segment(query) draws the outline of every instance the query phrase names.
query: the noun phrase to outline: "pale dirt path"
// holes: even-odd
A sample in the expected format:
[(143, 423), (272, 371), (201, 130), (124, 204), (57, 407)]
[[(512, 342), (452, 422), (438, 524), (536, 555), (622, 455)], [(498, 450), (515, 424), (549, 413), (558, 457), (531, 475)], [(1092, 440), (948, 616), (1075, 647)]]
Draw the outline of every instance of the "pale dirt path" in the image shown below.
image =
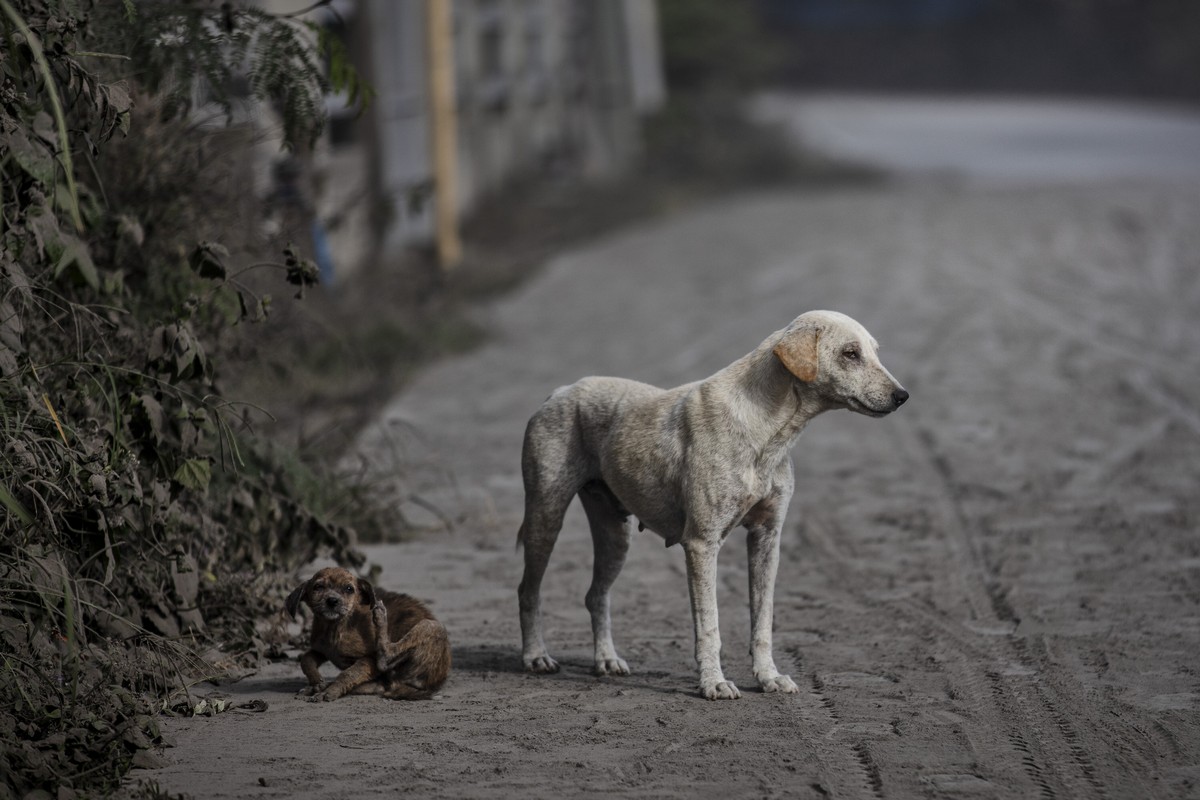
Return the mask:
[(867, 94), (766, 92), (755, 97), (751, 109), (762, 122), (781, 123), (808, 146), (829, 155), (905, 175), (939, 175), (991, 187), (1060, 183), (1080, 184), (1132, 179), (1182, 183), (1200, 181), (1200, 111), (1192, 105), (1078, 97), (910, 96), (887, 94)]
[[(428, 598), (453, 635), (457, 670), (439, 699), (406, 704), (361, 697), (318, 706), (292, 697), (302, 680), (295, 664), (274, 665), (231, 688), (236, 698), (266, 698), (270, 711), (168, 723), (180, 747), (167, 751), (171, 766), (142, 776), (198, 798), (420, 796), (465, 797), (760, 797), (1183, 798), (1200, 796), (1200, 540), (1197, 536), (1200, 427), (1200, 189), (1116, 186), (983, 192), (926, 187), (745, 197), (614, 237), (556, 260), (543, 275), (487, 312), (495, 336), (478, 352), (434, 367), (405, 392), (363, 439), (361, 451), (379, 470), (402, 469), (405, 514), (431, 527), (421, 541), (369, 551), (384, 568), (382, 584)], [(581, 600), (590, 578), (590, 545), (581, 513), (569, 515), (544, 588), (549, 646), (565, 667), (557, 676), (527, 676), (520, 671), (515, 593), (521, 561), (513, 546), (520, 513), (519, 447), (525, 419), (549, 391), (584, 374), (608, 372), (669, 385), (712, 373), (805, 309), (838, 308), (860, 319), (882, 341), (884, 360), (914, 395), (904, 410), (882, 421), (835, 413), (814, 421), (795, 451), (798, 489), (785, 531), (777, 601), (776, 654), (804, 690), (789, 698), (755, 692), (749, 670), (743, 536), (735, 535), (721, 556), (721, 606), (726, 672), (746, 693), (738, 702), (705, 702), (696, 696), (682, 555), (650, 534), (638, 535), (614, 599), (614, 635), (635, 674), (624, 679), (590, 677), (590, 631)], [(453, 520), (450, 533), (422, 507), (431, 503)]]

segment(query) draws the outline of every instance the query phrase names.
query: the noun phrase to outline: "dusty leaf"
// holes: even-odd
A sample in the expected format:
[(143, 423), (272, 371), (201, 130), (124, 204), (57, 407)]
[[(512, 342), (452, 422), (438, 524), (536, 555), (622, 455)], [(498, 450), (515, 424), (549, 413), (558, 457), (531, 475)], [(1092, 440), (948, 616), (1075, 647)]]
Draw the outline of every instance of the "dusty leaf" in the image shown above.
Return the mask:
[(229, 256), (228, 250), (221, 244), (214, 242), (203, 241), (198, 243), (189, 256), (189, 263), (200, 277), (221, 280), (225, 279), (227, 272), (225, 261)]
[(52, 186), (55, 181), (56, 163), (52, 153), (44, 143), (29, 138), (22, 127), (16, 128), (0, 137), (0, 150), (7, 150), (14, 162), (33, 179), (44, 186)]
[(87, 284), (91, 289), (98, 289), (100, 284), (98, 272), (92, 260), (87, 246), (83, 241), (71, 234), (62, 233), (60, 241), (62, 249), (58, 257), (53, 273), (57, 279), (67, 267), (74, 266), (78, 274)]
[(184, 461), (177, 469), (173, 476), (174, 480), (186, 488), (205, 492), (211, 479), (211, 466), (208, 459), (196, 458)]
[(165, 414), (159, 401), (150, 394), (141, 394), (138, 400), (143, 417), (156, 444), (161, 442), (163, 438), (165, 419)]
[(37, 205), (27, 210), (25, 217), (25, 229), (32, 238), (38, 258), (45, 257), (47, 252), (57, 253), (62, 235), (57, 219), (46, 205)]

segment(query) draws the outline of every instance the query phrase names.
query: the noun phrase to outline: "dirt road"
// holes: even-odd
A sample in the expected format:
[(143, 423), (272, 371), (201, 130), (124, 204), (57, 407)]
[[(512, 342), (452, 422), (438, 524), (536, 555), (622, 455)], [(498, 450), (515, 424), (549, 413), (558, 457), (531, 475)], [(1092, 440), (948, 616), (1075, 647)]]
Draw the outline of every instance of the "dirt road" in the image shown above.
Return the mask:
[[(292, 697), (302, 681), (296, 664), (274, 665), (230, 688), (236, 699), (267, 699), (269, 712), (170, 722), (169, 767), (140, 775), (199, 798), (429, 796), (454, 797), (1179, 798), (1200, 797), (1200, 407), (1200, 188), (1113, 184), (1081, 188), (969, 189), (923, 184), (837, 193), (748, 196), (613, 237), (558, 259), (538, 278), (484, 313), (494, 336), (486, 347), (426, 372), (363, 437), (361, 452), (379, 471), (397, 471), (400, 507), (427, 532), (416, 543), (373, 548), (385, 585), (428, 598), (453, 635), (456, 672), (438, 700), (405, 704), (362, 697), (319, 706)], [(549, 644), (564, 670), (537, 677), (521, 673), (516, 598), (521, 556), (513, 549), (521, 502), (518, 461), (524, 421), (549, 391), (584, 374), (619, 374), (665, 385), (705, 377), (807, 308), (841, 309), (862, 321), (882, 343), (884, 361), (913, 394), (904, 409), (882, 421), (836, 412), (813, 421), (794, 453), (798, 487), (785, 530), (776, 608), (776, 657), (803, 688), (798, 696), (761, 695), (750, 675), (744, 539), (736, 533), (722, 553), (720, 595), (725, 671), (745, 692), (738, 702), (707, 702), (697, 697), (682, 552), (648, 533), (638, 535), (614, 595), (614, 636), (635, 674), (623, 679), (590, 676), (590, 625), (581, 601), (590, 578), (591, 548), (582, 514), (572, 509), (543, 589)]]

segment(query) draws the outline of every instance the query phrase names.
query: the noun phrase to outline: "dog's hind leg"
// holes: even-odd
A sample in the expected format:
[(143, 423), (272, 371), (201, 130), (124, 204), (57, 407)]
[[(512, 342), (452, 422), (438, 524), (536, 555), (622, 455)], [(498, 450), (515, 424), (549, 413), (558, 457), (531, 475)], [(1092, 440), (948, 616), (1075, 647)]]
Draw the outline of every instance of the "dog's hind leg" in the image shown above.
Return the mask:
[(558, 671), (559, 665), (549, 654), (544, 642), (540, 609), (540, 590), (542, 581), (570, 499), (570, 494), (564, 499), (557, 493), (543, 497), (526, 486), (526, 510), (519, 537), (524, 546), (524, 573), (518, 590), (522, 643), (522, 661), (526, 670), (537, 673), (553, 673)]
[(623, 566), (630, 543), (630, 532), (628, 524), (628, 513), (621, 509), (616, 499), (604, 484), (590, 483), (580, 491), (579, 496), (589, 522), (593, 539), (594, 553), (593, 580), (584, 600), (591, 617), (594, 640), (594, 668), (597, 675), (628, 675), (630, 671), (626, 662), (618, 656), (612, 640), (610, 610), (610, 589)]
[(396, 682), (388, 685), (381, 693), (384, 698), (396, 700), (420, 700), (429, 699), (434, 696), (434, 692), (422, 687), (415, 686), (404, 682)]
[(359, 685), (347, 694), (380, 696), (386, 699), (401, 700), (419, 700), (430, 699), (435, 695), (435, 691), (408, 683), (382, 678)]
[(557, 390), (531, 419), (526, 431), (522, 455), (522, 471), (525, 493), (525, 511), (517, 541), (524, 546), (524, 573), (518, 590), (522, 643), (522, 660), (526, 670), (538, 673), (556, 673), (560, 666), (549, 655), (544, 642), (540, 609), (541, 584), (568, 506), (588, 478), (586, 451), (576, 420), (579, 411), (571, 396), (571, 388)]
[(346, 693), (349, 695), (379, 695), (385, 692), (386, 688), (380, 680), (373, 680), (360, 684)]
[[(382, 601), (377, 601), (372, 610), (373, 622), (376, 634), (375, 643), (376, 665), (381, 674), (395, 669), (402, 662), (416, 660), (422, 657), (437, 659), (443, 656), (448, 660), (449, 656), (449, 639), (445, 628), (440, 622), (431, 618), (419, 621), (408, 630), (400, 640), (389, 641), (387, 608)], [(443, 671), (448, 672), (448, 663)]]

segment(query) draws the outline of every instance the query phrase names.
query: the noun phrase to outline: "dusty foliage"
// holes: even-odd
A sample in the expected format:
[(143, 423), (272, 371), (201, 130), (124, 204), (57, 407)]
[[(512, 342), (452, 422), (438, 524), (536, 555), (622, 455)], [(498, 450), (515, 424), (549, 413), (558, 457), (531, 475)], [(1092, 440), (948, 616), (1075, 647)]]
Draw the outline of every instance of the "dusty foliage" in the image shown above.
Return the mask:
[[(111, 790), (132, 764), (152, 760), (145, 749), (159, 739), (155, 713), (180, 706), (178, 691), (190, 682), (266, 655), (283, 637), (263, 616), (281, 575), (321, 553), (359, 565), (352, 532), (321, 497), (305, 489), (318, 482), (301, 466), (247, 436), (247, 410), (225, 399), (217, 387), (220, 329), (263, 320), (270, 309), (270, 297), (247, 289), (222, 243), (194, 240), (196, 174), (179, 174), (183, 160), (158, 158), (164, 140), (179, 154), (196, 141), (176, 103), (155, 104), (154, 97), (181, 98), (169, 75), (201, 62), (212, 76), (248, 68), (250, 95), (279, 101), (291, 141), (301, 141), (321, 124), (315, 103), (324, 82), (314, 60), (297, 62), (299, 25), (226, 3), (90, 3), (64, 0), (0, 0), (0, 582), (0, 798), (50, 790), (60, 797)], [(267, 265), (300, 291), (317, 280), (314, 264), (289, 251)], [(140, 131), (136, 105), (169, 111)], [(135, 46), (147, 41), (167, 43), (147, 65)], [(189, 170), (203, 172), (203, 160), (191, 159)]]

